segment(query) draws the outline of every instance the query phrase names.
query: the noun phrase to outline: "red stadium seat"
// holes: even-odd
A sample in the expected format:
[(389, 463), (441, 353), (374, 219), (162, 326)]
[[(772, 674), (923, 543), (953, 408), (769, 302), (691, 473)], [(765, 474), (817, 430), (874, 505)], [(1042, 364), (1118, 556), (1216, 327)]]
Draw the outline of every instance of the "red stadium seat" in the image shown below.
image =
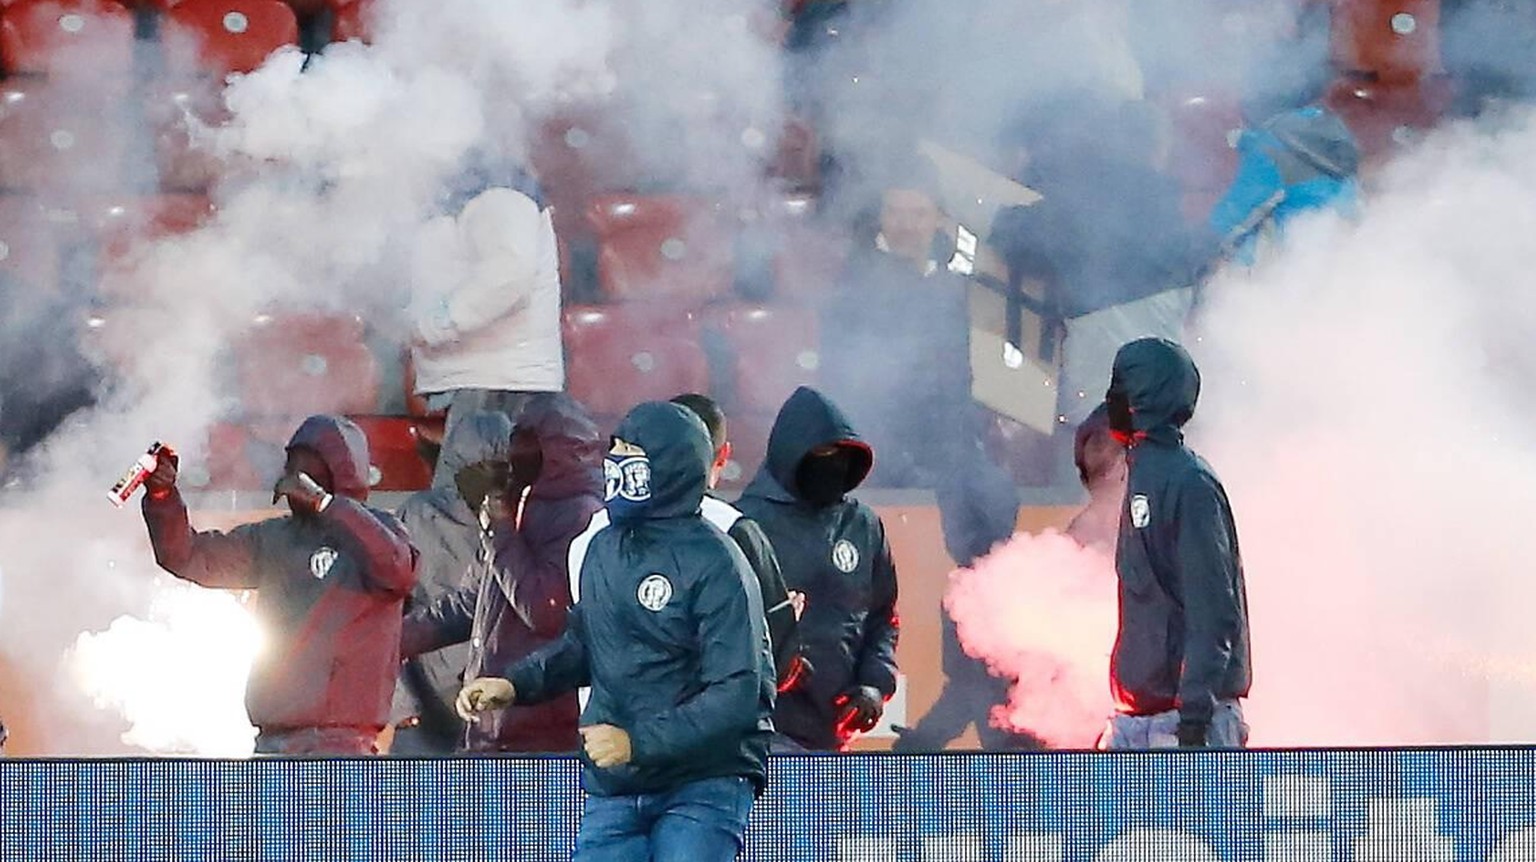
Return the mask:
[(1331, 46), (1334, 65), (1340, 70), (1364, 74), (1383, 82), (1407, 82), (1439, 74), (1443, 71), (1440, 49), (1440, 0), (1334, 0), (1332, 12)]
[(729, 348), (732, 397), (728, 400), (732, 409), (773, 413), (799, 385), (816, 383), (819, 360), (818, 316), (809, 309), (790, 306), (744, 304), (712, 307), (706, 314), (706, 328), (720, 335)]
[(851, 243), (846, 235), (824, 221), (816, 218), (817, 206), (815, 197), (807, 194), (786, 196), (774, 202), (765, 215), (770, 229), (775, 233), (778, 244), (774, 260), (777, 294), (784, 299), (817, 302), (834, 288), (844, 268)]
[(169, 194), (165, 195), (107, 197), (92, 202), (84, 213), (86, 224), (96, 235), (101, 263), (108, 266), (126, 256), (136, 243), (189, 232), (204, 224), (214, 213), (212, 202), (207, 196), (192, 194)]
[(206, 80), (188, 79), (174, 82), (161, 82), (151, 86), (145, 98), (144, 113), (154, 139), (154, 152), (162, 189), (174, 191), (207, 191), (225, 174), (225, 164), (207, 149), (193, 146), (193, 129), (204, 127), (215, 128), (229, 120), (229, 112), (222, 98), (221, 86)]
[(63, 196), (109, 190), (123, 185), (129, 130), (111, 99), (83, 98), (73, 90), (56, 89), (42, 82), (13, 80), (0, 84), (0, 187), (40, 191)]
[(557, 235), (565, 242), (590, 238), (593, 229), (586, 217), (586, 204), (601, 194), (625, 188), (635, 179), (635, 161), (630, 150), (622, 122), (615, 111), (606, 110), (606, 106), (567, 108), (545, 121), (530, 141), (530, 161), (552, 203)]
[(333, 22), (331, 38), (335, 42), (343, 42), (355, 40), (367, 43), (372, 42), (373, 32), (373, 16), (375, 12), (375, 4), (369, 0), (333, 0)]
[(29, 198), (10, 196), (0, 197), (0, 271), (34, 288), (51, 289), (57, 284), (60, 258), (55, 234), (47, 220), (47, 211), (41, 204)]
[(588, 208), (587, 217), (599, 240), (598, 270), (601, 289), (606, 296), (616, 301), (661, 300), (702, 303), (728, 292), (734, 277), (733, 235), (718, 207), (704, 200), (675, 196), (612, 195), (599, 198)]
[(221, 77), (231, 73), (247, 73), (259, 68), (271, 54), (286, 46), (297, 46), (299, 36), (297, 21), (292, 9), (280, 0), (181, 0), (170, 12), (164, 37), (175, 60), (183, 65), (191, 55), (199, 69)]
[(1377, 166), (1403, 146), (1410, 144), (1436, 125), (1450, 106), (1453, 96), (1450, 82), (1441, 76), (1415, 82), (1392, 85), (1363, 80), (1340, 79), (1331, 85), (1324, 102), (1343, 119), (1356, 138), (1364, 161), (1371, 167)]
[(357, 317), (312, 315), (262, 315), (248, 334), (236, 345), (236, 365), (242, 406), (247, 414), (272, 417), (300, 417), (317, 413), (372, 414), (377, 401), (378, 372), (373, 355), (363, 341), (364, 326)]
[(371, 464), (369, 481), (374, 491), (412, 491), (424, 489), (431, 484), (432, 475), (431, 468), (422, 457), (418, 448), (417, 426), (414, 420), (402, 417), (354, 416), (353, 420), (362, 428), (368, 438)]
[(615, 418), (642, 401), (668, 398), (688, 391), (707, 391), (709, 379), (707, 358), (696, 337), (698, 324), (695, 316), (685, 312), (665, 313), (647, 307), (634, 312), (611, 307), (590, 306), (568, 308), (564, 314), (567, 390), (593, 413)]
[(0, 57), (8, 73), (58, 74), (68, 77), (80, 77), (88, 72), (94, 85), (125, 83), (134, 66), (134, 16), (127, 8), (106, 0), (14, 0), (0, 16)]

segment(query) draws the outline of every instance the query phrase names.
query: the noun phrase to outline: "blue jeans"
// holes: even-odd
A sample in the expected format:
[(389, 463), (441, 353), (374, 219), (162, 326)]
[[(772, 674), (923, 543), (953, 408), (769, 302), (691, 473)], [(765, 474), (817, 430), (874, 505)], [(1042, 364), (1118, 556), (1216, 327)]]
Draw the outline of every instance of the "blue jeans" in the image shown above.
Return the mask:
[[(1109, 726), (1102, 740), (1102, 745), (1109, 750), (1151, 750), (1177, 747), (1178, 710), (1147, 716), (1117, 715), (1111, 718)], [(1207, 745), (1212, 748), (1245, 748), (1250, 730), (1244, 718), (1241, 701), (1219, 701), (1208, 732)]]
[(699, 780), (665, 793), (604, 797), (589, 794), (586, 800), (573, 862), (731, 862), (742, 849), (749, 813), (755, 796), (753, 784), (742, 776)]

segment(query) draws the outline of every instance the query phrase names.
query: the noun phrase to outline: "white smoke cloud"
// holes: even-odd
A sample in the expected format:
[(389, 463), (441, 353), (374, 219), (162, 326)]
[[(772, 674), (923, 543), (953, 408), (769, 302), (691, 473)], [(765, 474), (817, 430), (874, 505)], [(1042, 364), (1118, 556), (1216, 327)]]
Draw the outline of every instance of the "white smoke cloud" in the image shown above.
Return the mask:
[[(681, 94), (708, 80), (712, 109), (762, 125), (770, 142), (776, 89), (772, 50), (736, 21), (759, 4), (744, 0), (711, 13), (685, 2), (633, 5), (579, 0), (457, 0), (447, 4), (379, 3), (373, 44), (337, 44), (307, 61), (297, 50), (280, 51), (254, 73), (233, 78), (223, 93), (229, 122), (205, 128), (188, 116), (192, 140), (227, 166), (210, 222), (189, 234), (137, 243), (111, 271), (112, 295), (133, 300), (101, 310), (88, 347), (113, 380), (101, 406), (76, 417), (34, 453), (31, 486), (8, 495), (0, 509), (0, 564), (5, 570), (6, 623), (0, 630), (0, 648), (35, 684), (22, 700), (33, 727), (48, 727), (47, 739), (13, 738), (12, 749), (48, 754), (105, 754), (136, 750), (212, 754), (250, 750), (240, 695), (254, 642), (242, 609), (230, 596), (169, 583), (156, 571), (137, 514), (113, 511), (102, 495), (108, 483), (154, 439), (180, 448), (185, 466), (199, 463), (208, 425), (240, 405), (226, 378), (225, 351), (260, 315), (275, 307), (359, 314), (384, 339), (403, 343), (410, 287), (400, 279), (414, 236), (436, 212), (439, 193), (470, 156), (523, 159), (540, 122), (563, 107), (616, 99), (615, 58), (642, 68), (658, 51), (678, 56), (667, 74), (656, 72), (614, 104), (620, 128), (632, 117), (672, 116)], [(700, 178), (728, 188), (757, 182), (759, 155), (743, 158), (743, 129), (724, 124), (717, 135), (687, 141), (691, 168)], [(675, 127), (635, 123), (635, 152), (670, 153), (678, 148)], [(643, 14), (647, 26), (618, 39), (622, 21)], [(122, 186), (154, 187), (143, 165)]]
[[(1536, 227), (1536, 125), (1525, 111), (1481, 128), (1466, 124), (1445, 129), (1386, 171), (1356, 224), (1322, 216), (1295, 227), (1283, 252), (1253, 272), (1228, 271), (1215, 283), (1191, 344), (1205, 384), (1189, 439), (1222, 476), (1235, 508), (1247, 577), (1256, 679), (1248, 713), (1255, 745), (1406, 745), (1528, 741), (1536, 708), (1536, 678), (1529, 670), (1532, 535), (1528, 525), (1536, 465), (1530, 382), (1536, 356), (1536, 301), (1526, 288), (1531, 262), (1529, 239)], [(954, 578), (949, 599), (968, 649), (1009, 674), (1027, 671), (1011, 707), (1036, 701), (1077, 702), (1077, 687), (1038, 673), (1042, 653), (1081, 676), (1100, 673), (1103, 657), (1054, 639), (1058, 619), (1094, 637), (1115, 612), (1112, 597), (1082, 604), (1058, 595), (1088, 577), (1087, 569), (1051, 536), (1020, 538)]]

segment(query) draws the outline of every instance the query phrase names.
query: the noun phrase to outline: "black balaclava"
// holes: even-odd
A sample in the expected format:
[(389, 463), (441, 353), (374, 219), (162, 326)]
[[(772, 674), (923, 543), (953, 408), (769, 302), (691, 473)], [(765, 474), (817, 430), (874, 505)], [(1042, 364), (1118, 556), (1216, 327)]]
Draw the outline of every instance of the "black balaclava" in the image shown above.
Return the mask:
[(808, 455), (802, 460), (796, 471), (796, 482), (802, 499), (818, 508), (831, 505), (842, 500), (849, 488), (849, 478), (852, 467), (852, 454), (842, 448), (835, 452), (824, 455)]

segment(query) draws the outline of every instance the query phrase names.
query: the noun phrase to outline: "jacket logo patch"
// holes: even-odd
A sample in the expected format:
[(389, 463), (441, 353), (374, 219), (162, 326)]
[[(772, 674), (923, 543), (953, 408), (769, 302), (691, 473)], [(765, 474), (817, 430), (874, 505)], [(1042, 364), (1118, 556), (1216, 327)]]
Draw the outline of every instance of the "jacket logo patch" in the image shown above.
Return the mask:
[(832, 550), (832, 562), (837, 569), (846, 574), (853, 573), (858, 567), (860, 560), (860, 555), (858, 550), (852, 542), (846, 539), (842, 539), (835, 544)]
[(643, 456), (628, 457), (616, 463), (612, 458), (604, 460), (605, 492), (605, 500), (612, 500), (618, 498), (633, 502), (644, 502), (651, 498), (651, 475), (649, 459)]
[(673, 588), (669, 580), (661, 574), (652, 574), (641, 581), (637, 591), (637, 598), (641, 606), (653, 612), (658, 612), (667, 606), (672, 596)]
[(1138, 494), (1131, 497), (1129, 509), (1132, 525), (1138, 529), (1145, 528), (1150, 522), (1150, 504), (1147, 496)]
[(329, 547), (321, 547), (311, 555), (309, 563), (311, 574), (317, 579), (323, 580), (328, 574), (338, 557), (337, 551)]

